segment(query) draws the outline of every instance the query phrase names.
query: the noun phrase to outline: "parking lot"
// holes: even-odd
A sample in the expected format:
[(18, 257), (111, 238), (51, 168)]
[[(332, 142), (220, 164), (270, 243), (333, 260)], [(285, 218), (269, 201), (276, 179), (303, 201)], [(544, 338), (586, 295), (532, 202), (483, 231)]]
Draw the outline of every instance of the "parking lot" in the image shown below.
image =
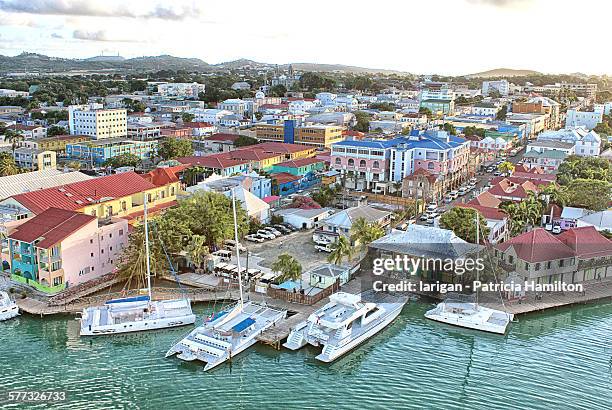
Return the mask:
[(301, 263), (304, 272), (323, 263), (326, 263), (327, 253), (316, 251), (312, 239), (313, 230), (298, 231), (261, 243), (244, 242), (244, 244), (252, 255), (256, 256), (263, 259), (258, 263), (262, 266), (270, 268), (280, 254), (287, 253), (296, 258)]

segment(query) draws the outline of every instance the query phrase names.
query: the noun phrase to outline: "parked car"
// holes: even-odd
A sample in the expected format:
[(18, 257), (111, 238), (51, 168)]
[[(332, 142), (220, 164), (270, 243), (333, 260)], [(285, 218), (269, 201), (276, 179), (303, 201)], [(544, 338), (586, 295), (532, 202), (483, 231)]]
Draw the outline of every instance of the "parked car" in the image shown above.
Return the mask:
[(255, 234), (245, 235), (245, 239), (251, 242), (255, 242), (260, 243), (264, 242), (265, 239)]
[(279, 224), (275, 224), (277, 225), (274, 225), (274, 228), (286, 234), (288, 234), (292, 232), (293, 231), (289, 229), (283, 225)]
[(448, 203), (452, 202), (453, 198), (449, 195), (446, 195), (444, 198), (444, 203), (445, 203), (449, 204)]
[(473, 185), (476, 185), (478, 181), (477, 178), (473, 177), (471, 179), (470, 177), (469, 183)]
[(278, 230), (274, 228), (270, 227), (265, 227), (261, 229), (269, 232), (273, 234), (277, 237), (284, 235)]
[(550, 231), (554, 230), (553, 229), (553, 224), (549, 223), (545, 225), (545, 230)]
[(261, 229), (257, 231), (257, 233), (258, 235), (266, 239), (275, 239), (276, 237), (275, 235), (270, 232)]
[(435, 219), (435, 216), (431, 216), (427, 218), (426, 223), (429, 224), (433, 224)]
[(330, 245), (331, 244), (320, 245), (322, 244), (317, 244), (316, 246), (315, 244), (315, 249), (320, 252), (322, 252), (331, 253), (333, 249), (332, 248)]
[(427, 212), (434, 211), (438, 208), (437, 204), (433, 203), (432, 203), (428, 204), (428, 205), (426, 209)]
[(291, 225), (286, 223), (282, 224), (282, 226), (283, 226), (287, 229), (291, 231), (294, 231), (298, 230), (298, 229)]
[(423, 215), (422, 213), (419, 219), (422, 221), (426, 221), (428, 219), (428, 215), (427, 213), (423, 213)]
[(458, 191), (452, 191), (448, 194), (451, 196), (453, 200), (456, 199), (457, 199), (458, 195)]
[(557, 225), (553, 227), (552, 232), (554, 234), (560, 234), (561, 232), (561, 226)]
[[(236, 241), (228, 239), (224, 241), (224, 245), (225, 249), (232, 251), (234, 251), (236, 247)], [(238, 248), (240, 252), (244, 252), (247, 250), (242, 244), (238, 243)]]
[(464, 196), (468, 191), (466, 187), (461, 187), (460, 189), (459, 187), (458, 194), (460, 196)]
[(500, 171), (496, 171), (492, 174), (495, 176), (500, 176), (501, 174), (501, 172)]

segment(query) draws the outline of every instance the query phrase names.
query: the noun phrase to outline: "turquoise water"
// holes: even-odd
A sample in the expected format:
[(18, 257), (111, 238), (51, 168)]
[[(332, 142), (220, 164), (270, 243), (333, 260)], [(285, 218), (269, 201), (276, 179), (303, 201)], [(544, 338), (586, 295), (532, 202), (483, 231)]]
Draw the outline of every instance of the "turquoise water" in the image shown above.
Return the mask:
[[(612, 408), (612, 304), (588, 305), (522, 317), (504, 337), (455, 328), (425, 320), (422, 314), (432, 305), (414, 301), (390, 327), (344, 358), (330, 365), (315, 362), (316, 350), (307, 348), (297, 352), (277, 351), (265, 346), (257, 346), (235, 358), (231, 365), (225, 365), (210, 373), (204, 373), (199, 365), (163, 358), (166, 350), (191, 328), (96, 338), (78, 338), (78, 321), (68, 316), (48, 319), (26, 316), (0, 324), (0, 392), (3, 404), (8, 390), (65, 390), (69, 400), (54, 406), (70, 409), (129, 407), (159, 409), (189, 408), (268, 409), (300, 409), (304, 408), (367, 409), (429, 408), (434, 409), (603, 409)], [(200, 315), (209, 309), (201, 305), (197, 310)]]

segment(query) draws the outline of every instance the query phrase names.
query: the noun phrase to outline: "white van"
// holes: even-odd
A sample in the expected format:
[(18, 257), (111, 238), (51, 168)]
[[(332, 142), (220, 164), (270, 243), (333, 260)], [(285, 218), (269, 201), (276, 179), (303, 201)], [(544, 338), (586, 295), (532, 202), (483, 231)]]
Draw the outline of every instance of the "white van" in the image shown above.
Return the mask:
[[(225, 249), (227, 249), (231, 251), (234, 251), (236, 247), (236, 241), (228, 239), (224, 241), (224, 245)], [(244, 252), (247, 250), (246, 249), (242, 244), (238, 243), (238, 248), (240, 252)]]

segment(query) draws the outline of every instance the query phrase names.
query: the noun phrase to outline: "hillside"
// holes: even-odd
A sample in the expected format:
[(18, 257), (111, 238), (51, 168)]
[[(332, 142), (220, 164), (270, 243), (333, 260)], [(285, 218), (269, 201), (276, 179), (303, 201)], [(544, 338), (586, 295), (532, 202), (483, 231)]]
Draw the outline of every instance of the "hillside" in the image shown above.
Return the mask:
[[(395, 70), (384, 69), (366, 68), (362, 67), (337, 64), (328, 64), (306, 63), (292, 63), (293, 68), (297, 70), (304, 71), (333, 72), (337, 72), (352, 73), (356, 74), (360, 73), (381, 74), (407, 74), (409, 73)], [(286, 68), (288, 64), (283, 65), (279, 67)]]
[(503, 68), (499, 68), (477, 73), (465, 75), (466, 78), (481, 78), (504, 77), (515, 77), (536, 75), (540, 75), (542, 73), (532, 70), (526, 70)]
[(126, 59), (115, 57), (95, 57), (81, 60), (60, 58), (31, 53), (23, 53), (13, 57), (0, 55), (0, 72), (19, 72), (23, 71), (36, 72), (49, 72), (58, 73), (77, 70), (115, 70), (144, 71), (155, 71), (164, 69), (171, 70), (202, 71), (211, 71), (211, 66), (202, 60), (195, 58), (183, 58), (166, 55), (156, 56), (149, 56)]

